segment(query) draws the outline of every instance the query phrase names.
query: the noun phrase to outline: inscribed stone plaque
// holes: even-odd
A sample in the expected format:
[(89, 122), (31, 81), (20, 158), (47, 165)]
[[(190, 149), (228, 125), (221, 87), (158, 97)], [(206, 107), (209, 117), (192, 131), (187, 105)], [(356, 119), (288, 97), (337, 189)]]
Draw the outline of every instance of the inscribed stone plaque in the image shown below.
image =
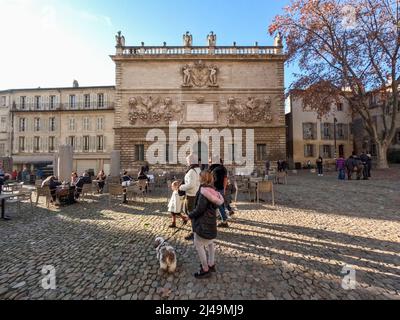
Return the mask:
[(186, 117), (186, 122), (197, 123), (215, 123), (215, 119), (214, 106), (213, 104), (187, 104)]

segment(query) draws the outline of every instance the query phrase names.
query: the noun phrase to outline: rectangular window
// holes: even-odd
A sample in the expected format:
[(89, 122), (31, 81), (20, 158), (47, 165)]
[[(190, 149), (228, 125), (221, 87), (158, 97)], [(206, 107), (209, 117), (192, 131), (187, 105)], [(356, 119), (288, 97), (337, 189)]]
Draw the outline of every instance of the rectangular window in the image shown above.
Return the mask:
[(84, 117), (86, 118), (83, 118), (83, 130), (85, 131), (89, 131), (90, 127), (89, 129), (90, 125), (90, 119), (88, 117)]
[(49, 104), (49, 108), (51, 109), (55, 109), (56, 105), (56, 96), (52, 95), (51, 97), (50, 95)]
[(97, 99), (98, 104), (98, 108), (104, 108), (104, 95), (105, 94), (101, 93), (99, 94), (98, 95), (98, 101)]
[(310, 144), (306, 144), (308, 145), (305, 145), (305, 150), (304, 155), (306, 158), (315, 157), (315, 149), (314, 145)]
[(3, 157), (5, 156), (5, 145), (6, 144), (2, 143), (0, 145), (0, 156)]
[(165, 159), (167, 164), (169, 163), (170, 159), (170, 153), (171, 151), (170, 144), (166, 144), (165, 153), (166, 151), (166, 157)]
[(330, 145), (323, 145), (322, 150), (322, 157), (328, 159), (332, 159), (333, 157), (332, 146)]
[(3, 96), (1, 98), (1, 106), (4, 106), (2, 107), (6, 106), (6, 98), (7, 97)]
[(76, 129), (75, 123), (75, 119), (74, 118), (70, 118), (69, 121), (69, 131), (75, 131)]
[(337, 110), (338, 112), (342, 112), (343, 110), (343, 103), (338, 103), (337, 106)]
[(68, 145), (72, 146), (74, 150), (76, 147), (76, 140), (75, 136), (69, 136), (68, 139)]
[(84, 136), (83, 139), (83, 150), (84, 152), (88, 152), (90, 149), (90, 137), (88, 136)]
[(347, 138), (346, 125), (344, 124), (337, 124), (337, 139), (342, 140), (346, 140)]
[(265, 144), (258, 144), (257, 147), (257, 161), (266, 161), (267, 159), (267, 145)]
[(84, 108), (90, 108), (90, 94), (85, 94), (84, 97)]
[(145, 158), (144, 145), (142, 144), (138, 145), (135, 145), (135, 161), (140, 162), (145, 160)]
[(2, 132), (6, 132), (7, 130), (7, 125), (6, 127), (7, 121), (7, 117), (3, 117), (5, 116), (1, 117), (0, 124), (0, 131)]
[(49, 152), (54, 152), (55, 150), (55, 138), (56, 137), (52, 136), (50, 137), (49, 138)]
[(69, 106), (71, 109), (75, 109), (76, 107), (76, 96), (74, 95), (70, 95), (69, 98)]
[(104, 130), (104, 119), (103, 117), (99, 117), (98, 119), (97, 117), (97, 130), (100, 131)]
[(26, 96), (21, 96), (20, 99), (20, 109), (23, 110), (26, 108)]
[(35, 118), (34, 121), (34, 130), (35, 132), (39, 132), (41, 128), (41, 122), (40, 118)]
[(104, 137), (102, 136), (97, 136), (97, 151), (103, 151), (104, 149)]
[(26, 130), (26, 119), (24, 118), (20, 118), (19, 121), (19, 131), (21, 132), (25, 132)]
[(303, 140), (316, 140), (316, 124), (312, 123), (303, 123)]
[(52, 132), (56, 131), (56, 120), (53, 116), (52, 118), (49, 118), (49, 131)]
[(19, 137), (19, 152), (24, 152), (25, 150), (25, 137)]
[(323, 123), (322, 125), (321, 123), (322, 131), (322, 140), (328, 140), (332, 139), (331, 128), (331, 124), (329, 123)]
[(41, 108), (41, 97), (39, 96), (35, 96), (35, 108), (36, 110), (40, 110)]
[(40, 137), (34, 137), (34, 152), (39, 152), (40, 150)]

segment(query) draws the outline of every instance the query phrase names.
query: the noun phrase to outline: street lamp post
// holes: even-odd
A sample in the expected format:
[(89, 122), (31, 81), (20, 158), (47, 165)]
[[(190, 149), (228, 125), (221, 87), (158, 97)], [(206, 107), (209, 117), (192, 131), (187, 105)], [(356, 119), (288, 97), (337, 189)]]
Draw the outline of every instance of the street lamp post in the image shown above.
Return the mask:
[(334, 158), (336, 161), (337, 157), (337, 128), (336, 126), (338, 121), (336, 117), (334, 119)]

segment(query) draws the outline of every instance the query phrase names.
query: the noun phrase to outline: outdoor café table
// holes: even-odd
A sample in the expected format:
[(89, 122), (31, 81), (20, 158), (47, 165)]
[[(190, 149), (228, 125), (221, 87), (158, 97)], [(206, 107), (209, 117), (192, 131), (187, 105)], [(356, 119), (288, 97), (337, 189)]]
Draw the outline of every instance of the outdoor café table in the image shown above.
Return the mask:
[(11, 218), (5, 216), (5, 208), (6, 200), (9, 199), (16, 197), (20, 195), (29, 194), (29, 191), (23, 191), (13, 194), (2, 194), (0, 195), (1, 205), (1, 219), (4, 220), (11, 220)]

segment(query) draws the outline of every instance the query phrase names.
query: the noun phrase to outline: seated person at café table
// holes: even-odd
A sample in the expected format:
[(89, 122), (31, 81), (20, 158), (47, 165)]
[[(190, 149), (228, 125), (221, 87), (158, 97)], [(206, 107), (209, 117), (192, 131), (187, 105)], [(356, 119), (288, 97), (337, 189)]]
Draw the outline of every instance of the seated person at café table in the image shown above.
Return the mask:
[(75, 172), (74, 171), (71, 175), (71, 186), (75, 186), (78, 180), (78, 174)]
[(57, 199), (57, 187), (61, 185), (62, 185), (62, 183), (58, 181), (57, 177), (53, 176), (50, 176), (42, 182), (42, 188), (46, 186), (48, 186), (50, 190), (51, 198), (52, 198), (50, 202), (53, 203), (55, 203)]
[(83, 186), (86, 184), (91, 184), (92, 182), (90, 176), (88, 172), (86, 172), (81, 176), (79, 177), (75, 185), (76, 189), (75, 190), (75, 199), (79, 199), (81, 192), (82, 194)]
[(107, 177), (104, 172), (104, 170), (101, 170), (97, 176), (96, 178), (98, 187), (98, 193), (103, 193), (103, 190), (105, 185), (105, 181)]

